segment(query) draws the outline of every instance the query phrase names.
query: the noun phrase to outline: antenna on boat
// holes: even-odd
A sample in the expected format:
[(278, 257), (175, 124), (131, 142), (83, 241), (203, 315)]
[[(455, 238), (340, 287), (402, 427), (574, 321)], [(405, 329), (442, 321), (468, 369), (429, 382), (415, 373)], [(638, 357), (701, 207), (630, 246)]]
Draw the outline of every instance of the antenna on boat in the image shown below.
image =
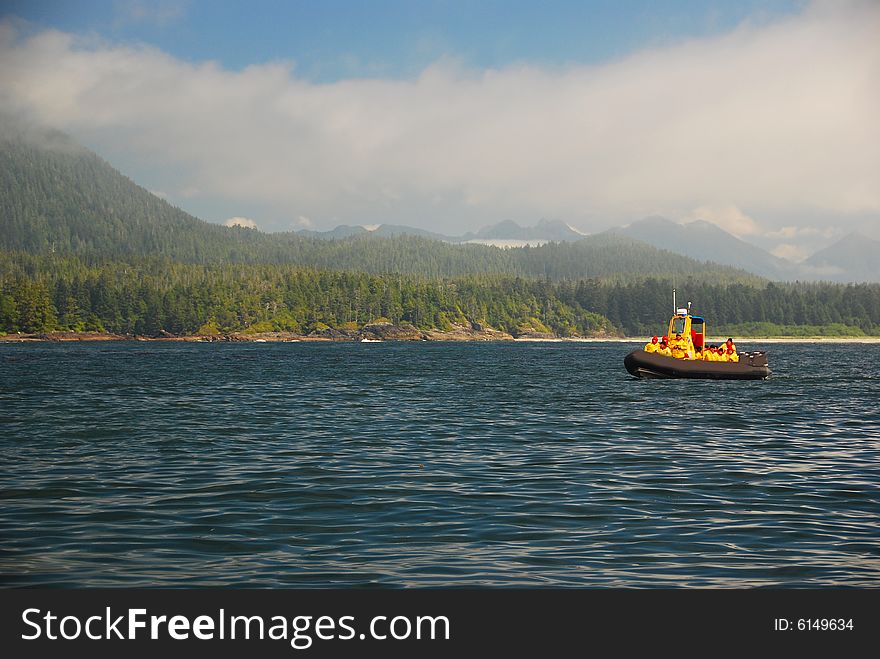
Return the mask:
[(673, 314), (677, 314), (676, 295), (676, 289), (674, 286), (673, 291)]

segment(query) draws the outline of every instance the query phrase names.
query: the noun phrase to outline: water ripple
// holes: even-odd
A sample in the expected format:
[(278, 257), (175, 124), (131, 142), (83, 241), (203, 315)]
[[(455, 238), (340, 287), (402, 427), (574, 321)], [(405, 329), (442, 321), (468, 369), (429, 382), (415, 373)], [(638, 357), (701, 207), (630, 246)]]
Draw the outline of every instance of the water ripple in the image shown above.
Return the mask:
[(877, 586), (880, 582), (880, 475), (879, 346), (778, 345), (770, 352), (775, 375), (767, 382), (636, 381), (621, 368), (626, 347), (619, 344), (388, 344), (200, 344), (1, 345), (0, 358), (0, 581), (4, 585), (83, 586), (542, 586)]

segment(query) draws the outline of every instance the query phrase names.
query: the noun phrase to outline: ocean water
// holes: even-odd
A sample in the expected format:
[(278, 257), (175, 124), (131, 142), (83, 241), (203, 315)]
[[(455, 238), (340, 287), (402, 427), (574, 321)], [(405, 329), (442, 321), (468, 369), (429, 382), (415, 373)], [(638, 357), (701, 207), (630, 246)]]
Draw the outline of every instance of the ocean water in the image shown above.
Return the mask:
[(626, 587), (880, 586), (880, 345), (770, 344), (771, 380), (754, 382), (635, 380), (625, 372), (621, 360), (633, 346), (619, 343), (550, 344), (492, 343), (196, 344), (150, 343), (0, 345), (0, 584), (7, 586), (104, 586), (401, 587), (503, 586)]

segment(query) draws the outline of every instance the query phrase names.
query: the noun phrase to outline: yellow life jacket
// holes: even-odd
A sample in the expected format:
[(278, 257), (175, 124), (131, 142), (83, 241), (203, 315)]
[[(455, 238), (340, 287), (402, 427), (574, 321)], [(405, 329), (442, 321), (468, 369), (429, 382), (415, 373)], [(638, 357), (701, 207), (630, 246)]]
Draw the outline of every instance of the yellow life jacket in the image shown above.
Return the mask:
[(736, 363), (739, 361), (739, 357), (737, 353), (733, 352), (732, 354), (726, 355), (727, 361), (731, 362)]
[(649, 342), (644, 346), (644, 351), (648, 353), (657, 352), (659, 349), (659, 344), (654, 344), (653, 342)]
[(668, 346), (664, 348), (661, 347), (656, 350), (656, 353), (662, 355), (671, 357), (672, 353), (671, 349)]
[(677, 359), (684, 359), (686, 352), (684, 347), (679, 343), (672, 345), (671, 348), (672, 356)]

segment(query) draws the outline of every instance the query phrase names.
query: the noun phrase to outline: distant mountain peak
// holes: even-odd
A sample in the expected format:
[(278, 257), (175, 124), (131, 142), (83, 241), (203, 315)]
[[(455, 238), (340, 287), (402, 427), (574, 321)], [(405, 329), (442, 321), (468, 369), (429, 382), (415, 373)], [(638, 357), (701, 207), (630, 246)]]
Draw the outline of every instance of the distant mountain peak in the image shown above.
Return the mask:
[(725, 231), (716, 224), (702, 219), (697, 219), (683, 225), (693, 228), (705, 229), (709, 229), (717, 231)]
[(507, 219), (481, 229), (475, 233), (467, 234), (461, 238), (465, 241), (476, 239), (484, 240), (525, 241), (538, 241), (569, 242), (582, 239), (585, 235), (571, 228), (568, 224), (560, 220), (550, 220), (543, 218), (531, 227), (525, 227), (512, 220)]
[(692, 258), (735, 267), (775, 280), (880, 281), (880, 242), (854, 232), (846, 235), (833, 245), (797, 264), (774, 255), (756, 245), (738, 238), (717, 224), (699, 218), (682, 225), (659, 215), (654, 215), (608, 231), (620, 235), (625, 235), (645, 242), (655, 247)]
[(542, 230), (552, 230), (576, 234), (580, 236), (590, 235), (577, 229), (566, 222), (561, 220), (554, 220), (542, 218), (536, 225), (535, 229), (539, 228)]
[(609, 231), (638, 239), (659, 248), (695, 259), (714, 262), (743, 269), (756, 274), (774, 279), (781, 279), (789, 275), (787, 268), (793, 266), (756, 246), (745, 242), (712, 223), (699, 219), (686, 224), (681, 224), (657, 214)]
[(668, 218), (658, 215), (652, 215), (632, 222), (621, 228), (628, 229), (668, 229), (682, 226)]
[(520, 232), (523, 228), (518, 223), (510, 219), (506, 219), (495, 224), (484, 227), (477, 231), (477, 236), (488, 236), (489, 234), (511, 232)]
[(808, 269), (825, 278), (831, 278), (841, 281), (880, 281), (880, 242), (856, 232), (851, 232), (833, 244), (815, 253), (803, 261), (803, 266)]

